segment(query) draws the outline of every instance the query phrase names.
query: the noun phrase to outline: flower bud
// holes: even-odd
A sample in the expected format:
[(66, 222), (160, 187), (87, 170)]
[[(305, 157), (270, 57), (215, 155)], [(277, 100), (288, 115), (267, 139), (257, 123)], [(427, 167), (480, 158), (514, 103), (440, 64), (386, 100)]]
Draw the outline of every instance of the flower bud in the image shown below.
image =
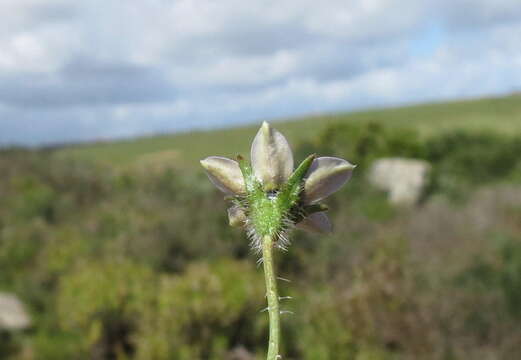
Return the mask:
[(223, 157), (212, 156), (200, 161), (201, 164), (205, 169), (210, 180), (217, 188), (223, 192), (231, 195), (242, 194), (246, 193), (245, 185), (242, 173), (237, 162)]
[(346, 182), (350, 179), (353, 169), (356, 167), (343, 159), (332, 157), (321, 157), (315, 159), (308, 170), (304, 184), (304, 203), (314, 203), (322, 200), (336, 191)]
[(241, 207), (237, 206), (233, 206), (228, 209), (229, 225), (233, 227), (238, 227), (243, 226), (247, 219), (244, 211)]
[(268, 191), (276, 189), (288, 179), (292, 173), (294, 164), (292, 152), (286, 138), (279, 132), (270, 126), (267, 122), (264, 121), (252, 144), (251, 151), (251, 158), (253, 173), (263, 184), (264, 190)]

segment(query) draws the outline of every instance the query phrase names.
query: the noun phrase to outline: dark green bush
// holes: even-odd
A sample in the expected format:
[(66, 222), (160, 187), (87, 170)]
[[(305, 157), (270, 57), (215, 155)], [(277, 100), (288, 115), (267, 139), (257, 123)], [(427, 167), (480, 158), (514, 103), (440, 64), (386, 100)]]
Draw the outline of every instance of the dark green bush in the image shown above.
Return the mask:
[(416, 158), (424, 156), (424, 149), (417, 133), (415, 130), (406, 128), (389, 128), (377, 123), (364, 123), (362, 124), (345, 124), (333, 125), (328, 128), (316, 138), (314, 142), (309, 142), (301, 145), (297, 150), (297, 155), (303, 157), (310, 153), (315, 153), (322, 155), (334, 154), (347, 159), (359, 166), (359, 170), (364, 171), (371, 162), (377, 158), (384, 157), (414, 157)]
[(357, 174), (362, 175), (375, 159), (386, 157), (400, 157), (424, 159), (430, 162), (433, 166), (432, 179), (430, 193), (442, 192), (456, 198), (468, 193), (469, 188), (501, 180), (516, 181), (521, 167), (521, 137), (510, 137), (493, 133), (476, 133), (460, 131), (435, 135), (422, 140), (417, 132), (410, 128), (393, 128), (375, 123), (362, 123), (358, 124), (342, 124), (330, 126), (313, 141), (302, 144), (296, 153), (301, 157), (312, 152), (322, 154), (334, 154), (347, 159), (358, 165)]

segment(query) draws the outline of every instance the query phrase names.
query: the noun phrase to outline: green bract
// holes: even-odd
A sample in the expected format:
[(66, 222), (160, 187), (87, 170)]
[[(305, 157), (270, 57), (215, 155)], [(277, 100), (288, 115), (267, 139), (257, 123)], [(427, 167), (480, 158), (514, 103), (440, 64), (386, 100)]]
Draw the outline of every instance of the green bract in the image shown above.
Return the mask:
[(340, 188), (351, 176), (355, 166), (342, 159), (331, 157), (317, 157), (311, 154), (293, 171), (293, 156), (289, 145), (285, 137), (265, 121), (253, 141), (251, 151), (251, 164), (239, 155), (237, 161), (217, 156), (208, 157), (201, 162), (213, 184), (229, 196), (234, 205), (228, 211), (231, 226), (245, 226), (253, 242), (254, 248), (260, 249), (260, 239), (264, 236), (270, 236), (276, 239), (278, 246), (284, 248), (287, 243), (287, 232), (295, 226), (310, 231), (325, 233), (331, 232), (331, 224), (325, 212), (328, 208), (319, 202)]

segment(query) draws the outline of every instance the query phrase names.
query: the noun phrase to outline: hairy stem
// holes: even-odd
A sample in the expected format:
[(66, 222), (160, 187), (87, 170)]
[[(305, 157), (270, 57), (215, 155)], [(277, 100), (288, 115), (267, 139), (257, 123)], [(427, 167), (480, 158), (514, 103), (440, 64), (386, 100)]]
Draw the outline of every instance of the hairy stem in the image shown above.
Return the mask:
[(273, 248), (274, 242), (272, 237), (266, 234), (263, 238), (262, 248), (263, 250), (263, 263), (265, 275), (266, 287), (266, 293), (268, 305), (269, 319), (269, 343), (267, 360), (276, 360), (281, 358), (279, 355), (280, 333), (280, 318), (279, 299), (273, 260)]

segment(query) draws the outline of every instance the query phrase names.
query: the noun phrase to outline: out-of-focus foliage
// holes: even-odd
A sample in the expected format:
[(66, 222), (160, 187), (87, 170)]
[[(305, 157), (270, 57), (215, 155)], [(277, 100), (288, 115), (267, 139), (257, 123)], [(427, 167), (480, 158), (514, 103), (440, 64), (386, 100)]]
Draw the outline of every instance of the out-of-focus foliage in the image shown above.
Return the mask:
[[(281, 301), (283, 308), (296, 314), (283, 313), (284, 351), (286, 359), (303, 360), (339, 359), (370, 360), (409, 359), (514, 359), (521, 351), (521, 139), (511, 136), (474, 132), (438, 133), (426, 138), (418, 135), (414, 129), (366, 123), (357, 125), (332, 125), (297, 147), (298, 161), (311, 152), (343, 157), (359, 165), (351, 182), (328, 202), (336, 229), (332, 236), (319, 236), (295, 232), (290, 250), (277, 256), (280, 275), (293, 281), (280, 283), (281, 293), (294, 299)], [(232, 359), (237, 349), (247, 349), (257, 360), (264, 357), (267, 333), (263, 275), (242, 231), (227, 226), (226, 204), (201, 172), (180, 171), (175, 163), (141, 163), (135, 167), (112, 169), (99, 164), (57, 157), (52, 151), (5, 150), (0, 153), (0, 290), (16, 293), (27, 304), (34, 321), (33, 329), (23, 332), (0, 332), (0, 358), (19, 360), (146, 359), (156, 360)], [(385, 194), (369, 186), (365, 176), (374, 158), (398, 156), (425, 159), (433, 164), (431, 187), (420, 205), (413, 209), (395, 208), (388, 203)]]
[(477, 185), (499, 181), (507, 181), (519, 179), (519, 170), (521, 166), (521, 136), (513, 137), (487, 132), (468, 132), (460, 131), (438, 134), (423, 140), (414, 128), (389, 128), (377, 123), (368, 123), (360, 124), (343, 124), (331, 126), (313, 141), (301, 144), (298, 150), (299, 155), (315, 152), (322, 154), (336, 154), (351, 159), (359, 166), (356, 171), (364, 173), (375, 159), (385, 157), (402, 157), (428, 160), (434, 168), (431, 190), (457, 197)]
[(264, 294), (263, 277), (251, 264), (241, 261), (224, 260), (217, 263), (206, 263), (198, 262), (190, 264), (182, 276), (165, 276), (160, 279), (153, 302), (147, 307), (140, 331), (135, 336), (138, 349), (137, 359), (216, 359), (223, 359), (233, 344), (246, 344), (249, 348), (262, 352), (258, 345), (263, 343), (263, 334), (267, 327), (264, 317), (259, 317), (258, 312), (264, 305)]

